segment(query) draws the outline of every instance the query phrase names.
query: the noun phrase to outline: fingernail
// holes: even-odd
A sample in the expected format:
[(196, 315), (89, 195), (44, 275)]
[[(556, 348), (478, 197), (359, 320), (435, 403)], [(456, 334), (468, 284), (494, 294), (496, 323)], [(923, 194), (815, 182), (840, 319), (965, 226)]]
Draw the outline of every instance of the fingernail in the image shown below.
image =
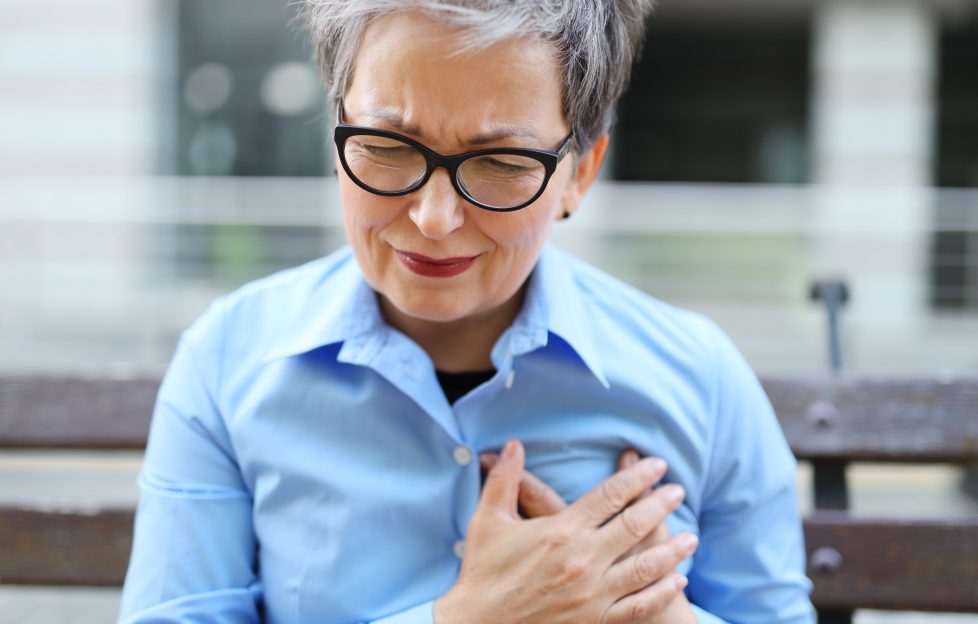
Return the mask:
[(667, 468), (667, 463), (663, 460), (659, 458), (652, 459), (652, 466), (654, 470), (657, 474), (664, 474)]
[(685, 495), (685, 491), (683, 487), (675, 484), (670, 484), (662, 488), (666, 491), (664, 493), (667, 499), (674, 504), (680, 503), (683, 499)]
[(675, 581), (675, 586), (677, 591), (681, 591), (688, 585), (688, 581), (687, 577), (683, 576), (679, 576)]
[(682, 540), (682, 544), (686, 552), (690, 552), (694, 551), (698, 544), (699, 540), (697, 536), (691, 533), (683, 536)]

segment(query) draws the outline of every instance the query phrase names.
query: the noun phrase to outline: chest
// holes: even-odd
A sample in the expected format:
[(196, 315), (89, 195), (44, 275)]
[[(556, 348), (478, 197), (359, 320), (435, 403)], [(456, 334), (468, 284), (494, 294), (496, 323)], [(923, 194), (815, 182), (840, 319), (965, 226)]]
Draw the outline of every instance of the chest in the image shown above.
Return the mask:
[[(553, 402), (537, 394), (501, 391), (461, 400), (452, 408), (458, 435), (452, 435), (404, 393), (390, 392), (379, 379), (360, 380), (345, 379), (341, 387), (307, 387), (300, 396), (288, 392), (260, 397), (235, 417), (233, 433), (242, 471), (254, 495), (256, 536), (269, 621), (311, 622), (316, 621), (355, 622), (375, 619), (441, 595), (454, 582), (460, 564), (456, 545), (465, 540), (467, 525), (482, 492), (477, 453), (498, 450), (510, 436), (521, 440), (526, 448), (526, 468), (571, 502), (613, 474), (621, 452), (628, 448), (663, 457), (671, 464), (668, 478), (693, 490), (699, 460), (688, 433), (663, 406), (602, 400), (583, 394)], [(696, 530), (694, 507), (686, 505), (669, 519), (671, 531)]]

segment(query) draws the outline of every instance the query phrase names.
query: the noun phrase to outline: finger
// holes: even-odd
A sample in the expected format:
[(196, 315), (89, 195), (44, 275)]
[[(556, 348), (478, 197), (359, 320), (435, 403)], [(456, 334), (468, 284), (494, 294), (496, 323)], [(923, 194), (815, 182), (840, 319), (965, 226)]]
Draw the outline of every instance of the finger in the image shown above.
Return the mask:
[(487, 508), (498, 512), (500, 511), (515, 519), (519, 517), (517, 513), (517, 505), (520, 482), (523, 471), (525, 457), (523, 447), (516, 439), (511, 439), (506, 443), (497, 463), (492, 467), (487, 476), (479, 505), (476, 511), (477, 515), (481, 509)]
[(483, 473), (487, 473), (499, 462), (499, 454), (492, 452), (484, 452), (479, 455), (480, 467)]
[(643, 540), (664, 522), (665, 518), (680, 505), (685, 495), (684, 489), (676, 484), (669, 484), (660, 488), (629, 506), (598, 530), (598, 537), (603, 547), (602, 551), (608, 553), (613, 560)]
[(526, 517), (531, 518), (553, 515), (566, 509), (567, 505), (561, 496), (544, 482), (531, 473), (524, 470), (520, 484), (519, 499), (519, 504)]
[(684, 533), (668, 541), (630, 557), (612, 566), (607, 573), (609, 587), (614, 597), (622, 596), (638, 592), (672, 572), (683, 561), (694, 553), (699, 543), (698, 538), (690, 533)]
[(641, 541), (619, 557), (614, 563), (617, 563), (631, 556), (642, 552), (667, 541), (671, 538), (671, 532), (666, 522), (662, 522), (659, 526)]
[[(644, 539), (628, 551), (620, 556), (615, 562), (615, 564), (631, 556), (644, 551), (669, 538), (670, 534), (667, 526), (663, 523), (654, 531)], [(620, 456), (618, 464), (618, 471), (623, 470), (635, 464), (641, 458), (635, 449), (630, 449), (625, 450)], [(652, 490), (647, 490), (639, 496), (644, 497), (650, 494)]]
[(638, 453), (633, 449), (626, 449), (619, 458), (618, 467), (619, 472), (628, 468), (636, 463), (639, 459)]
[(626, 507), (632, 500), (639, 496), (661, 478), (666, 470), (665, 462), (657, 458), (645, 458), (626, 469), (613, 475), (576, 501), (567, 511), (572, 511), (577, 522), (591, 528), (597, 527)]
[[(518, 498), (519, 506), (526, 518), (532, 518), (553, 515), (565, 509), (567, 505), (561, 496), (540, 479), (528, 471), (524, 470), (520, 482), (520, 489)], [(487, 472), (493, 468), (499, 460), (499, 454), (487, 452), (479, 455), (481, 468)]]
[[(619, 458), (619, 464), (618, 471), (624, 470), (632, 466), (639, 461), (640, 457), (638, 453), (635, 449), (626, 449)], [(650, 489), (642, 493), (640, 497), (648, 496), (652, 490)]]
[(650, 620), (664, 611), (678, 596), (686, 586), (688, 581), (685, 577), (677, 573), (670, 573), (669, 575), (639, 592), (624, 597), (613, 604), (602, 619), (600, 624), (641, 624)]

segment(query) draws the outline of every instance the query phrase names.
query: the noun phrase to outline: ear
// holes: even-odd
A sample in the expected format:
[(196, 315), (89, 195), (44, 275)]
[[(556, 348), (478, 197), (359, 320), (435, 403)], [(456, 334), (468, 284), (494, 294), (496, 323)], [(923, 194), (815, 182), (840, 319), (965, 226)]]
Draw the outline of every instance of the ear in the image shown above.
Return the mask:
[(566, 215), (572, 215), (576, 212), (583, 197), (596, 178), (607, 151), (610, 139), (608, 133), (602, 133), (591, 146), (577, 157), (576, 167), (573, 178), (565, 189), (562, 199), (562, 214), (556, 215), (558, 219)]

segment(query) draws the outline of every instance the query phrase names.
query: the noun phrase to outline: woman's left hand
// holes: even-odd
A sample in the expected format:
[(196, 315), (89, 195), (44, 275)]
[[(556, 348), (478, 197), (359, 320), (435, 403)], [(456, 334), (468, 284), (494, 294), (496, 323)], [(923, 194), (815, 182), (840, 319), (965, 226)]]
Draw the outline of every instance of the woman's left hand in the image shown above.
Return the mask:
[[(559, 494), (529, 471), (524, 471), (520, 484), (519, 501), (520, 509), (525, 517), (530, 518), (553, 515), (568, 507)], [(684, 593), (680, 593), (661, 614), (647, 624), (696, 624), (697, 619)], [(666, 523), (662, 524), (628, 552), (619, 557), (618, 561), (668, 541), (671, 535)], [(619, 457), (618, 470), (620, 471), (638, 461), (639, 457), (636, 451), (628, 449)], [(482, 453), (480, 457), (480, 464), (485, 473), (498, 461), (498, 455), (494, 453)]]

